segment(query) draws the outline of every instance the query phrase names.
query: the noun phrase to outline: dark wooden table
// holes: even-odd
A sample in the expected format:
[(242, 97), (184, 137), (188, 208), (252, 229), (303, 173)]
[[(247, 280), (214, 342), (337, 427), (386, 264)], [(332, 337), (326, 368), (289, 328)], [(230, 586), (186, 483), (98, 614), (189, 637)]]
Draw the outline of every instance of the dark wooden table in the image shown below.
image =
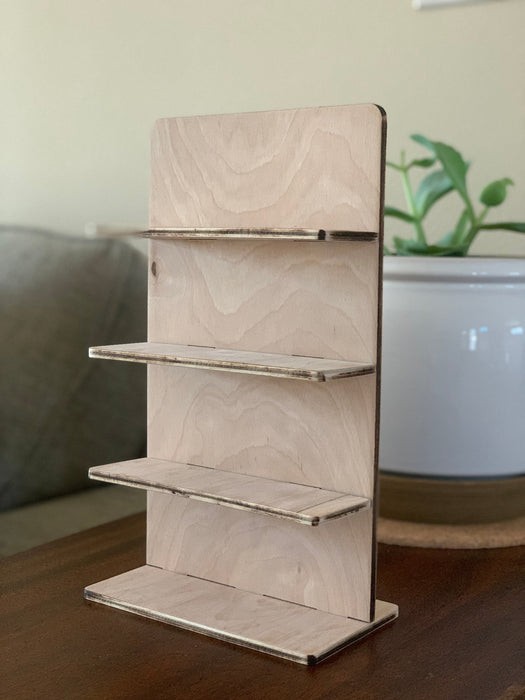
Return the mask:
[(429, 550), (379, 546), (379, 598), (400, 604), (399, 620), (317, 666), (306, 667), (82, 600), (84, 586), (142, 564), (145, 558), (145, 516), (138, 515), (84, 532), (0, 561), (2, 602), (0, 627), (3, 638), (0, 672), (0, 697), (12, 700), (27, 698), (65, 699), (164, 698), (227, 698), (260, 699), (316, 698), (482, 700), (525, 698), (523, 562), (524, 548), (470, 551)]

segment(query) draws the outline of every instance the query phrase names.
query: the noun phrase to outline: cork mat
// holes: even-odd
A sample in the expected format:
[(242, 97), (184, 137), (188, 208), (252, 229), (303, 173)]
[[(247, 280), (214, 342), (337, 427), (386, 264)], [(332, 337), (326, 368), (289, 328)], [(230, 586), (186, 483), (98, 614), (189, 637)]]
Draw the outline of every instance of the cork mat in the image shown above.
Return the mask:
[(525, 517), (490, 523), (453, 525), (431, 524), (403, 521), (380, 517), (378, 521), (378, 541), (385, 544), (404, 546), (429, 548), (470, 549), (495, 548), (525, 545)]

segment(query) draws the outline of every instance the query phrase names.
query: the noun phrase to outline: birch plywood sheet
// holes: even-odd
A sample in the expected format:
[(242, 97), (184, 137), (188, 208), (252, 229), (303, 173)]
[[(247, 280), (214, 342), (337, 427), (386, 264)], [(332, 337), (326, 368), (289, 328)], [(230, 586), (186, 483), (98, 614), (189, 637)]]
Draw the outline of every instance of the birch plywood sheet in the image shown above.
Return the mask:
[(193, 367), (223, 371), (282, 377), (321, 382), (374, 373), (375, 365), (363, 363), (278, 354), (258, 353), (235, 350), (228, 350), (191, 345), (181, 345), (165, 343), (136, 343), (119, 345), (92, 347), (89, 351), (90, 357), (163, 365)]
[(372, 587), (371, 582), (371, 565), (372, 513), (368, 510), (326, 523), (316, 528), (307, 528), (300, 524), (257, 513), (244, 512), (161, 493), (148, 492), (148, 509), (147, 563), (154, 566), (230, 585), (243, 590), (272, 596), (336, 614), (370, 621)]
[(91, 600), (218, 638), (305, 664), (312, 664), (320, 661), (349, 643), (356, 640), (397, 616), (397, 606), (377, 600), (377, 613), (373, 622), (369, 624), (328, 614), (265, 597), (255, 595), (210, 582), (145, 566), (87, 587), (84, 596)]
[(379, 245), (377, 241), (360, 243), (265, 241), (151, 241), (150, 246), (149, 316), (149, 342), (189, 344), (263, 352), (290, 354), (375, 363), (377, 350), (378, 266)]
[(200, 465), (339, 491), (369, 498), (373, 496), (375, 421), (375, 375), (368, 375), (325, 383), (297, 382), (284, 379), (149, 365), (148, 457)]
[(152, 137), (152, 191), (150, 205), (150, 227), (294, 228), (348, 230), (378, 233), (380, 225), (381, 142), (383, 112), (374, 105), (348, 106), (226, 115), (161, 119), (156, 123)]
[(327, 520), (345, 516), (369, 507), (369, 499), (348, 494), (270, 479), (266, 479), (199, 466), (152, 459), (140, 459), (94, 467), (89, 470), (89, 476), (94, 479), (162, 492), (170, 493), (193, 499), (220, 504), (224, 506), (265, 513), (313, 526)]
[[(140, 235), (146, 238), (202, 240), (207, 239), (225, 240), (252, 239), (284, 239), (296, 241), (369, 241), (374, 240), (378, 237), (378, 233), (305, 229), (220, 229), (214, 228), (200, 229), (168, 228), (162, 229), (157, 228), (144, 231), (131, 230), (129, 234)], [(111, 235), (112, 230), (108, 231)]]

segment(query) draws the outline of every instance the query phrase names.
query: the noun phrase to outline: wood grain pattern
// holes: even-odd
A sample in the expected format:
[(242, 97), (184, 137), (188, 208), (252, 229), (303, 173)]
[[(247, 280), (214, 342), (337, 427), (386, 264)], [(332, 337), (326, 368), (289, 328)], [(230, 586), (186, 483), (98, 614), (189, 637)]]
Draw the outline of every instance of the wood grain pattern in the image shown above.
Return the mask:
[(272, 376), (321, 382), (369, 374), (375, 371), (374, 365), (370, 364), (320, 358), (304, 357), (221, 349), (198, 346), (163, 343), (135, 343), (130, 344), (93, 347), (89, 348), (89, 356), (93, 358), (110, 359), (143, 363), (167, 365), (176, 365), (184, 367), (201, 367), (207, 369)]
[(268, 517), (263, 514), (238, 510), (149, 491), (148, 499), (147, 563), (154, 566), (222, 583), (244, 590), (275, 597), (340, 615), (370, 622), (372, 510), (360, 511), (347, 518), (339, 518), (315, 528), (308, 528), (289, 520)]
[(377, 233), (380, 227), (381, 141), (382, 111), (374, 105), (336, 107), (166, 119), (157, 121), (152, 136), (152, 180), (150, 210), (150, 227), (296, 228), (363, 231)]
[(314, 664), (397, 617), (397, 606), (378, 600), (376, 619), (370, 623), (344, 618), (228, 587), (212, 582), (144, 566), (85, 588), (85, 598), (91, 600), (251, 648), (305, 664)]
[(353, 243), (318, 245), (312, 242), (230, 241), (169, 241), (155, 240), (150, 242), (149, 317), (149, 341), (346, 360), (375, 364), (377, 351), (378, 263), (378, 243)]
[(164, 460), (138, 459), (94, 467), (89, 470), (89, 475), (92, 479), (174, 494), (189, 498), (218, 504), (239, 509), (260, 511), (275, 516), (289, 519), (312, 526), (368, 508), (370, 504), (369, 499), (342, 493), (269, 479), (265, 479), (194, 465), (176, 463)]
[(344, 381), (322, 383), (308, 382), (292, 382), (285, 379), (152, 365), (148, 369), (148, 457), (214, 467), (225, 470), (323, 488), (369, 498), (373, 496), (374, 434), (375, 416), (375, 376), (367, 375)]

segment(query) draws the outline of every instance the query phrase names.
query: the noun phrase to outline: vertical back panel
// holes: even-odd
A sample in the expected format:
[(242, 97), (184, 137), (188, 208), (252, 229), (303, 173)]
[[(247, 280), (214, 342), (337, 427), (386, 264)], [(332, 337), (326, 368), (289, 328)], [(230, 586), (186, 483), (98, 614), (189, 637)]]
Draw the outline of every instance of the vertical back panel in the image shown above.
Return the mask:
[(149, 369), (149, 457), (193, 464), (319, 487), (373, 498), (374, 431), (375, 417), (375, 375), (369, 375), (320, 383), (207, 370), (151, 365)]
[(160, 119), (155, 125), (152, 136), (152, 184), (150, 208), (150, 223), (152, 227), (314, 228), (378, 232), (380, 227), (381, 141), (382, 111), (374, 105), (347, 106), (211, 116)]
[[(382, 113), (375, 106), (357, 106), (161, 120), (155, 127), (152, 142), (152, 188), (150, 220), (151, 227), (316, 228), (381, 232), (381, 173), (384, 141)], [(377, 356), (380, 237), (377, 242), (191, 241), (151, 241), (149, 340), (369, 361)], [(344, 490), (361, 495), (373, 495), (377, 457), (377, 376), (343, 380), (311, 388), (298, 381), (173, 368), (149, 367), (149, 455)], [(322, 534), (310, 534), (316, 529), (251, 513), (241, 513), (176, 497), (148, 494), (148, 562), (169, 569), (197, 575), (361, 619), (372, 619), (374, 603), (374, 558), (373, 511), (325, 525)], [(315, 572), (310, 589), (294, 571)], [(275, 579), (265, 574), (267, 556), (274, 561)]]
[(151, 242), (151, 265), (149, 295), (149, 341), (154, 342), (170, 342), (266, 352), (303, 355), (375, 363), (377, 347), (377, 264), (378, 242), (359, 242), (219, 241), (159, 241)]
[(195, 501), (162, 493), (148, 492), (148, 529), (147, 560), (149, 564), (181, 573), (185, 573), (253, 592), (272, 596), (343, 616), (369, 621), (371, 580), (370, 543), (372, 536), (372, 512), (365, 511), (313, 527), (257, 513), (252, 513)]

